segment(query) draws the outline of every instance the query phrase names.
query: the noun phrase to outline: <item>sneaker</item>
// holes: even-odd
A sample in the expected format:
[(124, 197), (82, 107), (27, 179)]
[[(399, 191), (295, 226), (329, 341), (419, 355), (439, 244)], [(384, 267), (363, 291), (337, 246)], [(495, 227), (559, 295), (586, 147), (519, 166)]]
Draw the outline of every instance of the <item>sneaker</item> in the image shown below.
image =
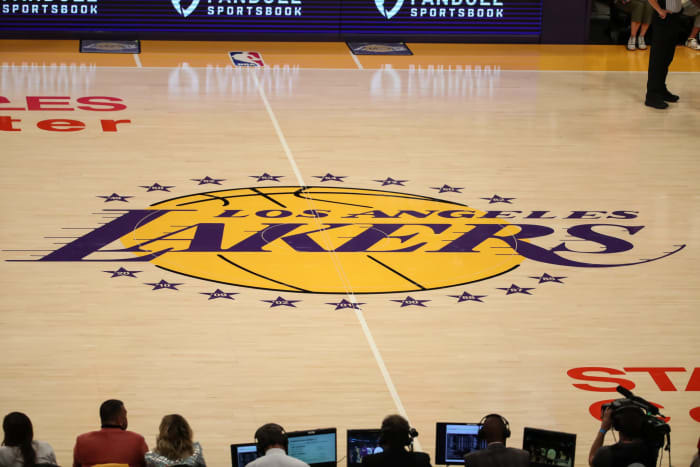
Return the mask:
[(632, 51), (636, 50), (636, 38), (632, 36), (631, 36), (628, 41), (627, 46), (627, 50)]
[(697, 39), (693, 38), (691, 38), (686, 41), (685, 46), (692, 49), (696, 50), (700, 50), (700, 43), (699, 45)]
[(638, 39), (638, 48), (641, 50), (646, 50), (647, 48), (647, 44), (646, 46), (645, 40), (643, 36), (640, 36)]

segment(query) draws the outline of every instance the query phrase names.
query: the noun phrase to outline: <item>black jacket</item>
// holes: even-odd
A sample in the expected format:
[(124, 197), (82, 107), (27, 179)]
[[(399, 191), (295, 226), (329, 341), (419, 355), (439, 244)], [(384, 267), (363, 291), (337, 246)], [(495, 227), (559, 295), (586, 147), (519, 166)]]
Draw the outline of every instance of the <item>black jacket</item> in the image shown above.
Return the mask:
[(388, 450), (381, 453), (371, 455), (363, 457), (361, 465), (365, 467), (431, 467), (429, 455), (421, 452), (410, 452), (403, 450)]

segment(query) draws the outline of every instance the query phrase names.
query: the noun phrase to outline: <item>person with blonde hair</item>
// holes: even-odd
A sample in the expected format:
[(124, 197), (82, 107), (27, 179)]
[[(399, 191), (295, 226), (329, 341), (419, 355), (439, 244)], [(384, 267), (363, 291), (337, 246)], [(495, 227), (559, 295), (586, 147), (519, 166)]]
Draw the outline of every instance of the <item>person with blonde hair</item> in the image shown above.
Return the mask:
[(145, 455), (145, 459), (147, 467), (160, 467), (183, 466), (206, 467), (201, 446), (198, 442), (193, 442), (193, 432), (185, 418), (177, 414), (165, 415), (161, 422), (155, 448)]

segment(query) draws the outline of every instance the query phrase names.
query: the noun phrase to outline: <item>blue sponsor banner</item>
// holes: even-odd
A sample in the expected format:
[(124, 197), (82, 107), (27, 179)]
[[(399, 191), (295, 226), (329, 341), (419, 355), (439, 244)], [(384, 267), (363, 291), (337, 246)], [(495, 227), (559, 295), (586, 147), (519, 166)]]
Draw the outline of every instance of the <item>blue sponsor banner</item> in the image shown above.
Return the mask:
[(0, 0), (0, 29), (4, 32), (20, 31), (37, 32), (107, 32), (137, 35), (141, 33), (163, 33), (208, 34), (223, 36), (243, 36), (249, 34), (269, 34), (294, 36), (321, 34), (337, 36), (339, 32), (340, 1), (324, 0), (67, 0), (59, 2), (51, 0), (37, 0), (30, 2), (23, 0)]
[(120, 35), (135, 39), (153, 37), (203, 38), (207, 37), (232, 38), (254, 37), (340, 39), (346, 37), (380, 37), (384, 39), (406, 40), (411, 37), (433, 37), (437, 40), (450, 37), (488, 36), (513, 37), (539, 37), (542, 23), (542, 0), (174, 0), (0, 0), (0, 29), (3, 35), (52, 33), (72, 37), (88, 34)]
[(389, 36), (403, 37), (411, 35), (432, 36), (458, 36), (462, 35), (485, 36), (540, 36), (542, 20), (542, 0), (347, 0), (342, 3), (343, 35), (358, 35)]

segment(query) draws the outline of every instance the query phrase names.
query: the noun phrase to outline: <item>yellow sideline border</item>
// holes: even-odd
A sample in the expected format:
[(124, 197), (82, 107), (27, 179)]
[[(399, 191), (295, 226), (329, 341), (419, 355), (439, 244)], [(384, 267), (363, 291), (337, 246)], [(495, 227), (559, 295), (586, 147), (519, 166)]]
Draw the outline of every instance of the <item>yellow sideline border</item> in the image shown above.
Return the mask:
[[(344, 42), (247, 42), (193, 41), (142, 41), (142, 53), (138, 55), (124, 54), (80, 54), (78, 40), (0, 40), (0, 65), (83, 65), (105, 67), (174, 67), (187, 65), (191, 67), (231, 67), (228, 51), (253, 51), (262, 53), (267, 66), (331, 69), (377, 69), (388, 66), (398, 69), (409, 69), (415, 67), (497, 67), (504, 70), (563, 71), (620, 71), (641, 72), (647, 69), (649, 50), (629, 52), (622, 46), (600, 45), (481, 44), (444, 44), (410, 43), (414, 56), (353, 56)], [(700, 72), (700, 52), (678, 46), (671, 72)]]

